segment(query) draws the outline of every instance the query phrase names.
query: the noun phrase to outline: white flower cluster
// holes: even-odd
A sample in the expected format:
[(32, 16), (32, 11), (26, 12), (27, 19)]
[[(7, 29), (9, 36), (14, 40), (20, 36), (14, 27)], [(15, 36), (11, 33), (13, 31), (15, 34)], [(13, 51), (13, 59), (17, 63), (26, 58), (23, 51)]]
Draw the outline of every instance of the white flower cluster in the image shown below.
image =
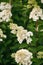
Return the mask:
[(41, 59), (42, 58), (43, 60), (43, 51), (39, 51), (37, 54), (37, 58)]
[(2, 38), (6, 38), (6, 35), (4, 35), (2, 29), (0, 29), (0, 41), (4, 41), (3, 40)]
[(11, 5), (10, 4), (5, 2), (1, 2), (0, 5), (0, 22), (6, 21), (7, 23), (9, 21), (12, 15), (11, 10)]
[(17, 24), (12, 23), (11, 22), (9, 26), (11, 30), (11, 33), (16, 34), (17, 38), (17, 39), (21, 45), (21, 43), (22, 43), (24, 39), (27, 41), (27, 44), (31, 43), (32, 39), (31, 36), (33, 36), (33, 33), (30, 31), (25, 30), (22, 26), (18, 26)]
[(43, 0), (41, 0), (41, 3), (43, 3)]
[(34, 7), (30, 14), (29, 19), (33, 19), (33, 21), (35, 21), (39, 20), (39, 17), (42, 21), (43, 19), (43, 10), (38, 6), (36, 7)]
[(11, 57), (16, 59), (14, 60), (21, 65), (21, 64), (26, 65), (31, 65), (32, 63), (31, 59), (33, 58), (32, 53), (25, 49), (22, 49), (16, 52), (17, 53), (13, 53), (12, 52)]

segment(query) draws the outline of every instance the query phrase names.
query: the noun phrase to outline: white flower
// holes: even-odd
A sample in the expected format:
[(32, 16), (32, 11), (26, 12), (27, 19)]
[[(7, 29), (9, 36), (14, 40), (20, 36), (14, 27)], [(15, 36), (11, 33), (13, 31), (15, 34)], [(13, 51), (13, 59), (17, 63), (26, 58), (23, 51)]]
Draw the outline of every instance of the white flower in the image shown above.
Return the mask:
[(26, 39), (27, 43), (28, 44), (32, 42), (32, 38), (28, 37), (30, 38), (27, 37)]
[(26, 40), (27, 44), (28, 44), (32, 42), (32, 38), (29, 36), (33, 36), (33, 33), (30, 31), (26, 33)]
[(21, 31), (17, 32), (17, 40), (18, 40), (20, 44), (24, 41), (22, 40), (26, 40), (28, 45), (30, 43), (31, 43), (32, 40), (30, 36), (33, 36), (33, 34), (30, 30), (29, 32), (26, 30), (19, 30)]
[(22, 40), (26, 40), (27, 41), (27, 45), (28, 44), (33, 40), (29, 37), (34, 35), (33, 34), (30, 30), (29, 32), (22, 27), (19, 26), (19, 28), (17, 32), (17, 40), (18, 40), (20, 44), (24, 41)]
[(12, 35), (13, 34), (16, 34), (18, 42), (21, 44), (25, 39), (27, 43), (27, 44), (31, 43), (32, 39), (31, 40), (31, 36), (33, 36), (33, 33), (30, 31), (25, 30), (22, 26), (18, 26), (17, 24), (12, 23), (11, 22), (9, 26), (11, 30)]
[(35, 21), (39, 20), (39, 17), (34, 15), (33, 16), (33, 21)]
[[(9, 21), (11, 17), (12, 15), (10, 10), (3, 10), (2, 12), (3, 16), (2, 14), (2, 20), (7, 22)], [(8, 20), (8, 21), (7, 21), (7, 20)]]
[(22, 39), (18, 37), (17, 39), (21, 45), (21, 43), (22, 43), (24, 39)]
[(5, 7), (7, 9), (11, 9), (12, 5), (11, 7), (10, 3), (7, 3)]
[(43, 60), (43, 51), (39, 51), (37, 54), (37, 58), (41, 59), (42, 58)]
[(0, 10), (1, 10), (5, 9), (5, 6), (6, 2), (1, 2), (0, 5)]
[(9, 27), (10, 27), (11, 30), (12, 28), (11, 33), (16, 34), (17, 32), (18, 27), (17, 24), (10, 23)]
[(4, 32), (0, 29), (0, 41), (3, 41), (2, 38), (6, 38), (6, 35), (2, 33)]
[(14, 23), (10, 23), (9, 27), (11, 27), (9, 28), (13, 30), (16, 29), (16, 31), (18, 27), (17, 24)]
[(11, 5), (10, 4), (5, 2), (1, 2), (0, 5), (0, 10), (11, 9)]
[(6, 21), (6, 22), (10, 21), (10, 19), (12, 15), (10, 10), (2, 10), (4, 11), (0, 12), (0, 22)]
[(10, 21), (11, 15), (12, 17), (11, 9), (11, 5), (10, 4), (5, 2), (1, 2), (0, 5), (0, 11), (1, 9), (0, 16), (0, 22), (6, 21), (6, 22)]
[(39, 20), (39, 17), (42, 21), (43, 20), (43, 16), (42, 9), (38, 6), (36, 7), (34, 7), (30, 14), (29, 19), (33, 19), (33, 21), (35, 21)]
[(12, 30), (11, 32), (12, 34), (16, 34), (18, 32), (16, 30)]
[(21, 29), (20, 27), (20, 31), (18, 28), (17, 35), (17, 39), (19, 42), (20, 43), (24, 42), (23, 41), (26, 37), (27, 30)]
[(43, 3), (43, 0), (41, 0), (41, 3)]
[(18, 30), (23, 30), (25, 29), (21, 26), (18, 26)]
[(29, 33), (28, 31), (26, 35), (29, 36), (33, 36), (33, 34), (30, 30)]
[(16, 59), (14, 60), (18, 63), (25, 65), (31, 65), (32, 63), (31, 59), (33, 58), (32, 53), (25, 49), (20, 49), (22, 50), (18, 50), (16, 53), (12, 53), (11, 57)]

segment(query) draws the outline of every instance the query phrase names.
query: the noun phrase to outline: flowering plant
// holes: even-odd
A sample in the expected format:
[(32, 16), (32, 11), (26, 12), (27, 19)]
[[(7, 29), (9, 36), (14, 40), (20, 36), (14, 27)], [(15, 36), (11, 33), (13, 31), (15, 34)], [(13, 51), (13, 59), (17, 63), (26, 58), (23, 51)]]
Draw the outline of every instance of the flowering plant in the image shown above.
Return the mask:
[(0, 0), (0, 65), (43, 65), (43, 0)]

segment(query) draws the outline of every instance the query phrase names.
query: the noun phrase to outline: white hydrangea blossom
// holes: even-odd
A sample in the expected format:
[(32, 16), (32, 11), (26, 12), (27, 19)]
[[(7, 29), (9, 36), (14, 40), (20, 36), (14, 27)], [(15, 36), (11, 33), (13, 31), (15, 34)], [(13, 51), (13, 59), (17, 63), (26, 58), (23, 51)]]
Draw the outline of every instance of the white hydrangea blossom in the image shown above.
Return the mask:
[(39, 20), (39, 17), (42, 21), (43, 19), (43, 11), (42, 13), (43, 10), (38, 6), (36, 7), (34, 7), (30, 14), (29, 19), (33, 19), (33, 21), (35, 21)]
[(4, 35), (2, 29), (0, 29), (0, 41), (4, 41), (3, 40), (2, 38), (6, 38), (6, 37), (5, 33)]
[(16, 53), (12, 53), (11, 56), (11, 57), (16, 59), (14, 60), (21, 65), (21, 64), (26, 65), (31, 65), (32, 63), (31, 59), (33, 58), (32, 53), (26, 49), (22, 49), (18, 50)]
[(1, 2), (0, 5), (0, 11), (1, 9), (0, 16), (0, 22), (6, 21), (6, 22), (10, 21), (11, 15), (12, 17), (11, 9), (11, 5), (10, 4), (5, 2)]
[(43, 3), (43, 0), (41, 0), (41, 3)]
[(9, 26), (11, 30), (11, 33), (16, 34), (18, 42), (21, 44), (23, 41), (24, 40), (26, 40), (27, 44), (31, 43), (32, 39), (31, 36), (33, 36), (33, 33), (30, 31), (25, 30), (22, 26), (17, 26), (17, 24), (12, 23), (11, 22)]

